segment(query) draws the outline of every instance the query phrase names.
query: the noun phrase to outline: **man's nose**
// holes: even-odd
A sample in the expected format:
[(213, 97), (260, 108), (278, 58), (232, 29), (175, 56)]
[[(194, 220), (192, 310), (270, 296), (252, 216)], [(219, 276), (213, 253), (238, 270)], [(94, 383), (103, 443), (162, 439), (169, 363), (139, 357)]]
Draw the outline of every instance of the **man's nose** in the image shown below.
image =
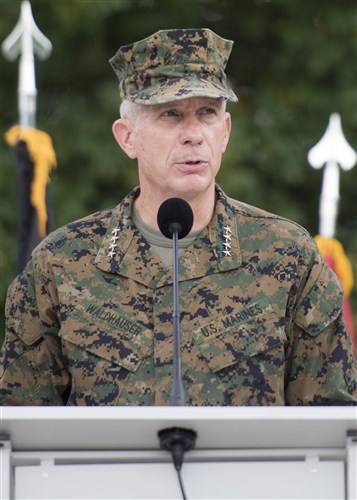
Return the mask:
[(196, 117), (192, 118), (188, 118), (182, 122), (182, 126), (180, 134), (180, 142), (183, 144), (198, 144), (202, 143), (203, 139), (202, 127), (198, 119)]

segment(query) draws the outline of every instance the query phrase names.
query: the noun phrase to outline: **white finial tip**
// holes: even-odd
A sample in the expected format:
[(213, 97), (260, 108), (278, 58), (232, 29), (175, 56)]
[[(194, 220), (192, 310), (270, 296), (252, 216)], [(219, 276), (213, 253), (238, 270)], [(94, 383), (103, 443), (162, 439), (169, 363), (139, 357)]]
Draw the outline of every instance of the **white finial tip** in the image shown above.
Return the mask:
[(341, 116), (337, 113), (333, 113), (330, 117), (328, 126), (324, 134), (320, 140), (308, 153), (308, 161), (312, 167), (318, 169), (330, 162), (337, 163), (345, 170), (351, 169), (356, 163), (357, 159), (357, 155), (353, 148), (348, 143), (343, 133), (341, 122)]
[(33, 42), (33, 52), (42, 60), (46, 59), (50, 54), (52, 50), (52, 45), (49, 39), (46, 38), (37, 26), (33, 17), (30, 1), (24, 0), (21, 5), (21, 10), (20, 17), (15, 27), (8, 37), (2, 42), (2, 51), (4, 55), (8, 60), (13, 61), (23, 52), (23, 47), (22, 40), (24, 39), (28, 40), (28, 36)]

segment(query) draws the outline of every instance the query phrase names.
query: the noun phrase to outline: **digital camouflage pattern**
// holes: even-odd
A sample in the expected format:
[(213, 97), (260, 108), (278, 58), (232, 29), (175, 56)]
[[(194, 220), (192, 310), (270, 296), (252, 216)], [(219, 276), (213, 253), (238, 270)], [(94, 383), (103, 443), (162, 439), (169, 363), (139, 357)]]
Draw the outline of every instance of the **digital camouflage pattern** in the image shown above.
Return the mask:
[[(217, 187), (216, 211), (211, 223), (181, 255), (179, 265), (182, 349), (182, 369), (187, 405), (356, 405), (356, 362), (342, 316), (342, 291), (337, 279), (324, 262), (312, 238), (297, 224), (231, 199)], [(166, 268), (132, 222), (132, 203), (138, 192), (137, 188), (114, 209), (99, 212), (53, 232), (39, 245), (26, 269), (14, 282), (9, 290), (6, 310), (7, 330), (1, 361), (1, 403), (7, 405), (169, 405), (173, 363), (172, 302), (172, 271)]]
[(190, 97), (203, 97), (222, 98), (234, 101), (238, 100), (235, 94), (228, 86), (226, 82), (225, 68), (234, 42), (222, 38), (209, 29), (174, 29), (172, 30), (162, 30), (138, 42), (121, 47), (110, 62), (120, 81), (120, 94), (122, 99), (127, 99), (134, 102), (152, 105)]

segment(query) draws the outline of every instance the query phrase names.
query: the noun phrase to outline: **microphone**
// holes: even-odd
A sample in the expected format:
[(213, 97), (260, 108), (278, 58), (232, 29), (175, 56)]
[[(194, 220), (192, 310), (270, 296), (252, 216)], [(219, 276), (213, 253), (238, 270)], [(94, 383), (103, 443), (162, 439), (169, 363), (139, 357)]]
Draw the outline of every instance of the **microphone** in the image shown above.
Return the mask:
[(163, 202), (158, 211), (157, 220), (160, 230), (164, 236), (173, 240), (173, 293), (174, 297), (173, 302), (173, 337), (174, 345), (173, 368), (173, 382), (170, 401), (172, 406), (184, 406), (185, 402), (184, 391), (181, 373), (180, 332), (179, 294), (178, 289), (178, 240), (189, 234), (193, 224), (193, 213), (191, 207), (185, 200), (178, 198), (170, 198)]
[[(193, 213), (191, 207), (185, 200), (178, 198), (170, 198), (163, 202), (160, 207), (157, 216), (157, 220), (160, 230), (164, 236), (173, 240), (173, 340), (174, 344), (173, 365), (173, 381), (170, 399), (171, 406), (185, 406), (185, 398), (181, 372), (180, 331), (179, 299), (178, 258), (178, 240), (188, 235), (192, 228), (193, 222)], [(181, 469), (185, 452), (194, 449), (197, 435), (194, 430), (174, 427), (172, 428), (164, 429), (158, 432), (161, 448), (171, 452), (174, 465), (177, 472), (183, 498), (186, 499), (184, 488), (181, 476)]]
[(177, 230), (178, 239), (181, 239), (188, 235), (192, 228), (193, 222), (193, 213), (191, 207), (185, 200), (178, 198), (170, 198), (162, 203), (158, 211), (157, 220), (159, 228), (163, 235), (170, 239), (173, 239), (174, 233)]

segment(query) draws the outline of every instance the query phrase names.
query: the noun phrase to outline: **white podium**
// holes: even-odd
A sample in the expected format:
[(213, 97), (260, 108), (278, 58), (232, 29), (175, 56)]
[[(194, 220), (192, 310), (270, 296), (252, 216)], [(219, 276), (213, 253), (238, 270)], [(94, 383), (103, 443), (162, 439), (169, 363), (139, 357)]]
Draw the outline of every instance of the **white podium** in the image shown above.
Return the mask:
[(1, 412), (1, 499), (62, 499), (78, 500), (83, 499), (181, 499), (182, 495), (170, 453), (159, 448), (158, 430), (177, 426), (197, 431), (196, 448), (185, 454), (182, 477), (188, 500), (202, 499), (292, 499), (355, 500), (357, 496), (356, 476), (357, 464), (356, 422), (357, 411), (354, 407), (71, 407), (2, 407)]

